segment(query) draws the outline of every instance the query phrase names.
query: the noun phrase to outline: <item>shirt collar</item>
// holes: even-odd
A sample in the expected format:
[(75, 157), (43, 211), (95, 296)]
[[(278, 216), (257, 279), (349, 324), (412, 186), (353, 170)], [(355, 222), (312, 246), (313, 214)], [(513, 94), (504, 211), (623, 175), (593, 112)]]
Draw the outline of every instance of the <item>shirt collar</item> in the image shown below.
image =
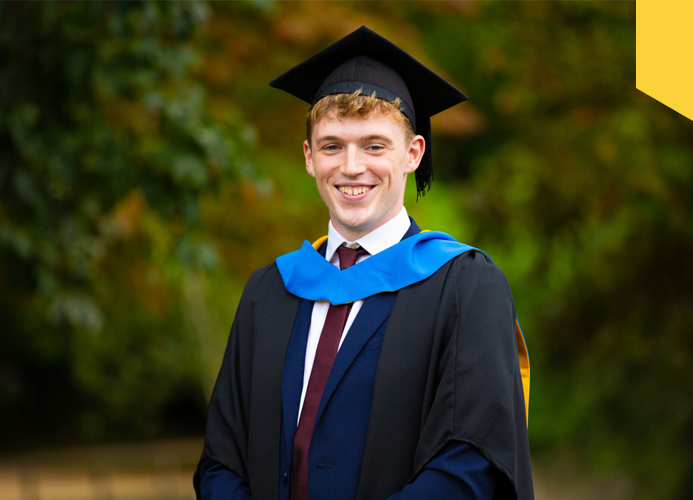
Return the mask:
[(407, 232), (411, 224), (405, 206), (394, 218), (353, 242), (346, 240), (333, 226), (331, 220), (328, 225), (328, 234), (327, 247), (325, 257), (328, 261), (332, 261), (337, 248), (343, 244), (350, 246), (357, 244), (366, 249), (370, 255), (374, 255), (398, 243)]

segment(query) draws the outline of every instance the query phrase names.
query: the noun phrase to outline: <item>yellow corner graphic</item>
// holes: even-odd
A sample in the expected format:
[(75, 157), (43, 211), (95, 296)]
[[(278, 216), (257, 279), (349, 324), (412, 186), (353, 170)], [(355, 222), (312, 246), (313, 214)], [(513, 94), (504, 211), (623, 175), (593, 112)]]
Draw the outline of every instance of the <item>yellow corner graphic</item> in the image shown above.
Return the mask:
[(693, 119), (693, 0), (637, 0), (636, 5), (636, 88), (690, 119)]

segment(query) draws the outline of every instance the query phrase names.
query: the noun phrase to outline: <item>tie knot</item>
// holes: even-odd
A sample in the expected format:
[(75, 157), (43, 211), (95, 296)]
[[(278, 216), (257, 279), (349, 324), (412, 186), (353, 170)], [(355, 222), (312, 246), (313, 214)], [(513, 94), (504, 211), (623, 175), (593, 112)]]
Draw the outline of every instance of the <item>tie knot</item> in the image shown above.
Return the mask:
[(344, 246), (340, 246), (337, 250), (339, 257), (339, 262), (341, 270), (347, 269), (355, 264), (358, 257), (359, 256), (368, 254), (368, 252), (362, 247), (355, 249)]

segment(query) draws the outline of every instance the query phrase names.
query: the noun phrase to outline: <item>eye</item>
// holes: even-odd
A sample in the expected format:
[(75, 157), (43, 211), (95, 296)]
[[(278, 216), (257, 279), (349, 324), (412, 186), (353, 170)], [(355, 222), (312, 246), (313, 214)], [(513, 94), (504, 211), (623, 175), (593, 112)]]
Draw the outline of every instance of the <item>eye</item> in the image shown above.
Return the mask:
[(337, 151), (339, 148), (339, 146), (334, 144), (329, 144), (325, 146), (324, 145), (322, 149), (326, 151)]
[(380, 145), (371, 145), (367, 147), (367, 149), (375, 152), (380, 151), (384, 149), (384, 147)]

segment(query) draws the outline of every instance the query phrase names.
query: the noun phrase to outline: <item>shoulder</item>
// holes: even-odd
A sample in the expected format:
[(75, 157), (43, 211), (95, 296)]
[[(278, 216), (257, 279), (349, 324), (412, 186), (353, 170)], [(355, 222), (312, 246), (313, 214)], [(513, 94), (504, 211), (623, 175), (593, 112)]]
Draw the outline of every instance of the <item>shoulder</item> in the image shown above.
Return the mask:
[(248, 280), (244, 288), (241, 302), (246, 304), (250, 302), (254, 304), (266, 300), (269, 295), (269, 290), (276, 286), (283, 285), (279, 271), (275, 262), (269, 264), (254, 271)]
[(465, 275), (468, 277), (477, 277), (486, 280), (503, 282), (507, 284), (507, 280), (504, 274), (492, 259), (488, 255), (483, 252), (475, 250), (471, 250), (461, 254), (452, 260), (451, 272), (455, 273), (456, 276)]
[(478, 251), (467, 251), (452, 260), (446, 277), (446, 287), (460, 299), (464, 298), (482, 300), (512, 299), (510, 288), (507, 278), (498, 266), (485, 253)]
[(241, 332), (251, 333), (255, 331), (255, 326), (260, 321), (270, 305), (271, 297), (276, 296), (277, 287), (283, 287), (283, 283), (276, 264), (272, 263), (254, 271), (246, 283), (236, 310), (234, 321), (234, 327), (231, 332), (233, 337), (234, 331)]
[(272, 263), (257, 269), (252, 273), (246, 285), (245, 290), (248, 291), (269, 286), (276, 281), (276, 279), (281, 277), (275, 261)]

